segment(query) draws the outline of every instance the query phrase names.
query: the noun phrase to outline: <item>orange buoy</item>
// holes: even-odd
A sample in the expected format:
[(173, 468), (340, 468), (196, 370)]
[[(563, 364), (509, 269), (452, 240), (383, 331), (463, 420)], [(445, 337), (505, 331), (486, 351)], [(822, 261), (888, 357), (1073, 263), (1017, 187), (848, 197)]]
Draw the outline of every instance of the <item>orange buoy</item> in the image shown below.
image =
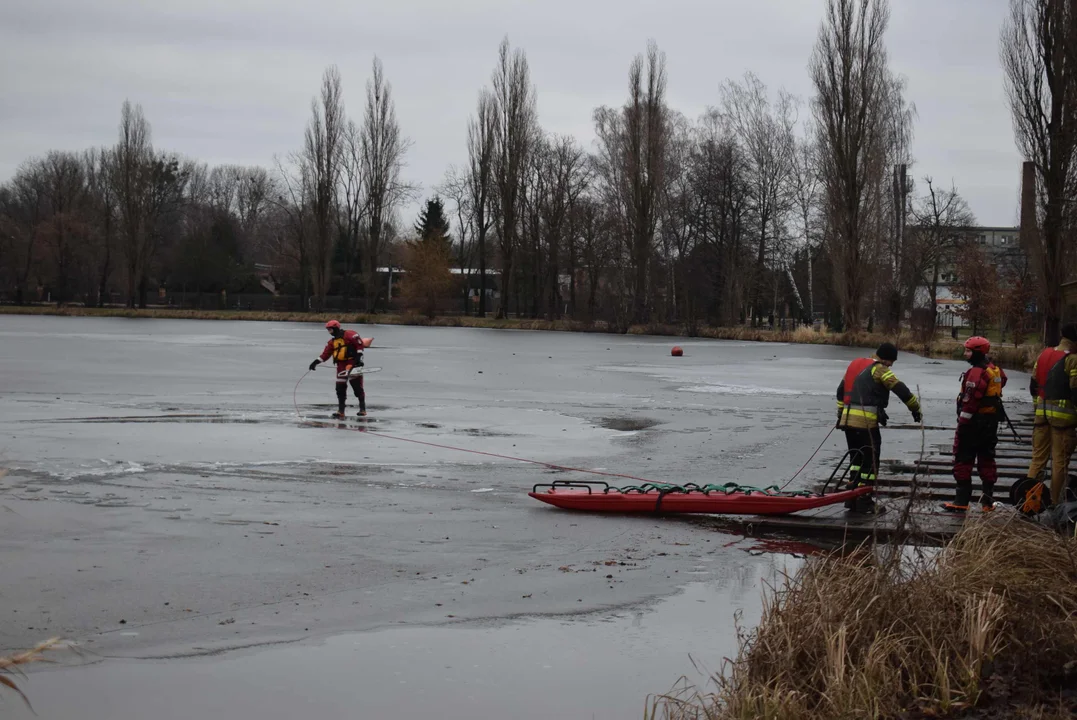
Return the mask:
[(683, 355), (683, 349), (679, 346), (674, 346), (671, 351), (671, 355), (675, 357), (679, 357)]

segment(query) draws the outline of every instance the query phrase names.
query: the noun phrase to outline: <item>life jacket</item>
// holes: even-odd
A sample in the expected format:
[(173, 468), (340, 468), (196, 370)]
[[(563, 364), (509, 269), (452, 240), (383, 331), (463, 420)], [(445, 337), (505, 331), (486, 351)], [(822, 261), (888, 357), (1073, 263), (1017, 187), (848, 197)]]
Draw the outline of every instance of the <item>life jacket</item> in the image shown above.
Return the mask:
[[(1042, 399), (1046, 399), (1046, 393), (1048, 382), (1048, 375), (1061, 363), (1064, 368), (1064, 359), (1070, 353), (1067, 351), (1063, 351), (1056, 348), (1046, 348), (1041, 353), (1036, 364), (1036, 381), (1038, 389), (1038, 397)], [(1068, 385), (1065, 397), (1068, 397)]]
[(982, 369), (982, 375), (987, 378), (987, 387), (984, 396), (981, 400), (977, 412), (980, 414), (997, 414), (1002, 405), (1002, 373), (1000, 369), (991, 362), (986, 367)]
[(1068, 352), (1063, 352), (1061, 359), (1053, 364), (1047, 372), (1043, 389), (1043, 401), (1044, 411), (1047, 419), (1057, 421), (1067, 425), (1077, 424), (1077, 409), (1071, 399), (1070, 378), (1066, 368)]
[(343, 337), (332, 339), (332, 357), (337, 363), (350, 361), (355, 359), (357, 355), (355, 347), (348, 342), (355, 337), (355, 332), (348, 330)]
[(845, 373), (843, 385), (844, 395), (843, 400), (844, 404), (843, 417), (860, 416), (870, 421), (878, 421), (878, 410), (887, 407), (889, 399), (889, 390), (883, 385), (875, 381), (872, 370), (879, 361), (873, 358), (861, 358), (851, 362)]
[(1035, 413), (1034, 424), (1039, 425), (1046, 424), (1048, 420), (1045, 396), (1046, 392), (1047, 377), (1051, 370), (1065, 359), (1068, 352), (1049, 347), (1043, 350), (1036, 361), (1034, 379), (1037, 391), (1034, 401), (1034, 409)]

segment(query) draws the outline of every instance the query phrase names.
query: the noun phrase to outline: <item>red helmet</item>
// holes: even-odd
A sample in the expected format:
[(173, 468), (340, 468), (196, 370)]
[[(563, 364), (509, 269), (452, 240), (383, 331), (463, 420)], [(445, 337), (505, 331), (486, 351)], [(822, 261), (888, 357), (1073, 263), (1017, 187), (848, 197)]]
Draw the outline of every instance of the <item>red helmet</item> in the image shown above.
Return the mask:
[(987, 354), (990, 350), (990, 342), (987, 338), (980, 336), (972, 336), (964, 344), (965, 348), (974, 352), (978, 351), (982, 353)]
[(332, 330), (339, 329), (341, 326), (338, 321), (334, 319), (327, 322), (325, 326), (327, 329)]

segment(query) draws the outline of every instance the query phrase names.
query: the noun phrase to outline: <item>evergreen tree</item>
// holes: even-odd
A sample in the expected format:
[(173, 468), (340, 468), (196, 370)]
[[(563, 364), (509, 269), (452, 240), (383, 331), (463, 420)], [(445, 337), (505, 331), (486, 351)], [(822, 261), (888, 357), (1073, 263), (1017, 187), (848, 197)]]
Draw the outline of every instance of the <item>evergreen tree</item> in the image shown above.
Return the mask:
[(420, 212), (419, 219), (415, 226), (416, 233), (422, 241), (427, 241), (435, 238), (444, 240), (446, 244), (451, 245), (450, 226), (445, 214), (443, 203), (439, 197), (436, 196), (426, 202), (425, 208)]

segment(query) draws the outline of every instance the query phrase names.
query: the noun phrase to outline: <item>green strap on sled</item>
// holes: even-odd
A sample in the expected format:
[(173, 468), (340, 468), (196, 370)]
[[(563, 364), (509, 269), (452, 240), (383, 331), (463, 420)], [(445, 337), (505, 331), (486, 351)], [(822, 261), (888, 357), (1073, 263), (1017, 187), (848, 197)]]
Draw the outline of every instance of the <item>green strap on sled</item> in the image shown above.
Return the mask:
[(801, 490), (795, 491), (782, 491), (776, 484), (762, 488), (730, 482), (721, 485), (711, 484), (699, 485), (695, 483), (680, 485), (670, 483), (650, 482), (639, 485), (634, 485), (619, 487), (610, 486), (605, 492), (614, 492), (623, 494), (636, 493), (645, 494), (654, 491), (661, 495), (676, 493), (688, 494), (694, 492), (699, 492), (705, 495), (713, 493), (721, 493), (728, 495), (739, 493), (749, 494), (753, 492), (759, 492), (771, 496), (814, 497), (813, 493)]

